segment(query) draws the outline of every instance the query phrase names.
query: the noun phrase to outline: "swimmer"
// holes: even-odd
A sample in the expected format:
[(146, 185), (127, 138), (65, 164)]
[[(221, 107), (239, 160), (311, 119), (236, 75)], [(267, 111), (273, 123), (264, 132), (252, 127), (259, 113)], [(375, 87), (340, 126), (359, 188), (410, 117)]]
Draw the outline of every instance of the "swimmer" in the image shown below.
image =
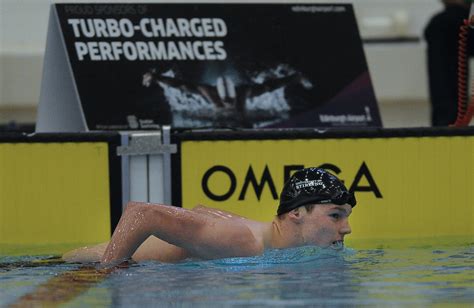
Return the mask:
[(120, 220), (109, 243), (105, 243), (91, 248), (81, 248), (65, 254), (62, 259), (69, 262), (100, 262), (105, 266), (114, 266), (131, 259), (135, 261), (156, 260), (164, 262), (176, 262), (187, 258), (212, 259), (231, 257), (244, 257), (260, 255), (267, 249), (287, 248), (310, 245), (339, 249), (343, 248), (344, 238), (351, 230), (348, 219), (356, 202), (353, 193), (349, 192), (341, 181), (333, 175), (323, 169), (317, 168), (305, 168), (294, 173), (284, 186), (280, 196), (280, 201), (276, 216), (272, 222), (258, 222), (224, 211), (203, 206), (198, 206), (191, 210), (167, 205), (133, 202), (129, 203)]
[(236, 84), (232, 78), (228, 76), (220, 76), (216, 81), (215, 85), (201, 84), (195, 84), (178, 78), (165, 76), (157, 74), (155, 70), (151, 70), (143, 75), (142, 81), (142, 85), (146, 87), (163, 84), (175, 88), (179, 89), (185, 92), (199, 95), (218, 108), (234, 108), (236, 114), (241, 120), (243, 124), (247, 124), (247, 119), (246, 100), (290, 85), (299, 84), (306, 90), (312, 89), (313, 85), (310, 80), (304, 77), (301, 73), (297, 72), (284, 77), (279, 78), (269, 79), (260, 84), (256, 83), (252, 84)]

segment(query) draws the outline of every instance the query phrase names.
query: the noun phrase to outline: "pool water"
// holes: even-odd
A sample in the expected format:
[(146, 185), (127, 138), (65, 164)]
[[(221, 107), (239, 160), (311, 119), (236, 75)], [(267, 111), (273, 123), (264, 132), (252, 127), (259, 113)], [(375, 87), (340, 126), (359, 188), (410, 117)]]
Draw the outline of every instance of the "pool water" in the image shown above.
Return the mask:
[(468, 240), (446, 245), (411, 244), (404, 247), (385, 245), (375, 248), (346, 248), (342, 251), (309, 247), (268, 251), (263, 256), (248, 258), (235, 258), (207, 261), (190, 260), (177, 264), (165, 264), (157, 262), (144, 262), (109, 271), (101, 270), (93, 265), (67, 264), (51, 256), (0, 256), (0, 306), (7, 306), (11, 304), (39, 306), (61, 304), (68, 307), (99, 306), (208, 306), (357, 306), (373, 305), (378, 306), (461, 306), (472, 307), (474, 300), (474, 243)]

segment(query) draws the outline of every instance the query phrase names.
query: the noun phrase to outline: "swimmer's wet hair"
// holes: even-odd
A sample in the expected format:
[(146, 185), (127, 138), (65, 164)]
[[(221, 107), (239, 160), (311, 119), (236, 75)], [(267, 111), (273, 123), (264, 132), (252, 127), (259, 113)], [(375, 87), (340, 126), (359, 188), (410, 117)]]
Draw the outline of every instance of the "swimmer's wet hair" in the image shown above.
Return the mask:
[[(301, 206), (307, 206), (317, 204), (325, 204), (330, 203), (340, 205), (348, 204), (353, 207), (357, 204), (354, 194), (348, 191), (342, 182), (334, 175), (321, 168), (305, 168), (294, 173), (284, 186), (280, 196), (280, 202), (277, 213), (278, 216), (286, 213)], [(312, 207), (307, 207), (307, 209), (312, 209)]]

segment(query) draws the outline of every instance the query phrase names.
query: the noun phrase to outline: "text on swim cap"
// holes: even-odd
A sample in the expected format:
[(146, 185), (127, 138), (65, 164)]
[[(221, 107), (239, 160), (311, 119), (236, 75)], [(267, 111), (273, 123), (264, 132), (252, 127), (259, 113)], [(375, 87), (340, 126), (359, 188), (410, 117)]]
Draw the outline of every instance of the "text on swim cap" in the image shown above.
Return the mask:
[(322, 180), (309, 180), (311, 181), (306, 181), (296, 182), (295, 185), (296, 189), (299, 190), (303, 188), (320, 186), (325, 187), (325, 185)]

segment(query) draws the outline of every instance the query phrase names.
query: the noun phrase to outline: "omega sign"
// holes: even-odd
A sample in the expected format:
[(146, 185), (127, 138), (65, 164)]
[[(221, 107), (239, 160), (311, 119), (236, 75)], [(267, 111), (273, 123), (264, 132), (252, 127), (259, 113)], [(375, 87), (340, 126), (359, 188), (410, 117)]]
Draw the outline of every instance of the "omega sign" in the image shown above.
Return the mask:
[[(278, 200), (278, 193), (270, 170), (266, 164), (259, 181), (251, 165), (249, 166), (242, 186), (238, 183), (234, 172), (229, 167), (221, 165), (217, 165), (208, 169), (202, 177), (201, 184), (203, 191), (208, 198), (215, 201), (226, 201), (238, 191), (239, 195), (238, 200), (245, 200), (247, 194), (251, 186), (259, 201), (264, 189), (268, 189), (274, 200)], [(366, 163), (363, 161), (351, 182), (346, 184), (351, 192), (370, 192), (374, 194), (376, 198), (382, 198), (382, 195)], [(226, 192), (222, 194), (216, 194), (209, 185), (210, 179), (218, 172), (224, 173), (230, 179), (230, 184)], [(284, 182), (286, 182), (294, 171), (304, 168), (304, 165), (284, 165)], [(338, 175), (342, 170), (334, 164), (326, 163), (318, 166)], [(368, 186), (361, 186), (360, 183), (363, 178), (368, 182)]]

